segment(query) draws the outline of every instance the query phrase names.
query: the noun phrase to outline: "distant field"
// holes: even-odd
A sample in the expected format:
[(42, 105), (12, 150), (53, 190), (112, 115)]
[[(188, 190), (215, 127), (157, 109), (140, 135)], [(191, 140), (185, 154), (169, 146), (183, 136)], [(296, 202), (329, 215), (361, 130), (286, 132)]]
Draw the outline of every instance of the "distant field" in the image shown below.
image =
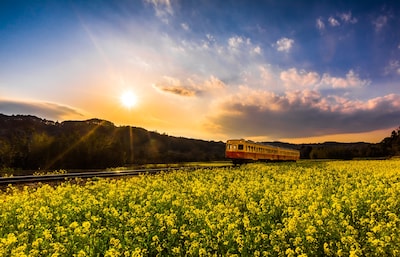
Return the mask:
[(65, 183), (56, 187), (44, 185), (19, 189), (10, 187), (7, 191), (0, 193), (0, 256), (228, 256), (400, 256), (400, 159), (394, 160), (300, 162), (294, 163), (250, 164), (235, 168), (199, 169), (195, 171), (181, 171), (153, 176), (144, 176), (122, 179), (101, 179), (89, 182), (85, 185)]
[[(148, 164), (131, 167), (132, 168), (164, 168), (168, 167), (172, 168), (187, 167), (216, 167), (232, 165), (232, 161), (212, 161), (208, 162), (183, 162), (177, 163), (157, 164)], [(110, 170), (117, 170), (121, 168), (116, 168), (108, 169)], [(124, 168), (122, 169), (126, 169), (128, 168)]]

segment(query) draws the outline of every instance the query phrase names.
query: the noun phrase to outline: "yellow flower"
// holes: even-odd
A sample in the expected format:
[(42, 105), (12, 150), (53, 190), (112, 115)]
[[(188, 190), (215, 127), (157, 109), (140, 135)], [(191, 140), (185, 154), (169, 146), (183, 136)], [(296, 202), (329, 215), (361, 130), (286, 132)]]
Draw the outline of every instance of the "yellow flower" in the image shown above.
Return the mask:
[[(64, 183), (58, 186), (38, 185), (34, 187), (10, 188), (0, 193), (0, 216), (3, 226), (0, 242), (0, 256), (66, 256), (72, 248), (75, 255), (96, 255), (96, 249), (106, 249), (101, 254), (108, 256), (146, 256), (169, 253), (178, 256), (197, 256), (201, 255), (230, 256), (251, 253), (255, 256), (293, 255), (298, 256), (314, 255), (317, 246), (323, 246), (323, 254), (329, 256), (361, 256), (366, 253), (400, 255), (396, 239), (400, 237), (400, 232), (397, 228), (400, 221), (400, 186), (398, 179), (400, 172), (400, 160), (379, 161), (335, 161), (268, 164), (250, 164), (235, 168), (164, 173), (156, 176), (145, 175), (133, 178), (95, 180), (80, 184)], [(240, 251), (247, 249), (246, 253)]]
[(329, 247), (329, 245), (326, 241), (323, 246), (324, 250), (324, 254), (327, 255), (331, 255), (331, 251)]
[(117, 250), (114, 248), (112, 248), (106, 251), (104, 256), (107, 257), (117, 257), (121, 256), (121, 253)]
[(91, 225), (92, 224), (88, 221), (86, 221), (82, 223), (83, 231), (82, 229), (83, 233), (88, 233), (90, 229)]
[(85, 251), (81, 250), (76, 254), (73, 254), (74, 257), (83, 257), (87, 256)]
[(117, 249), (120, 249), (122, 247), (120, 243), (120, 240), (115, 238), (111, 238), (110, 241), (110, 245), (111, 245)]
[(73, 229), (77, 228), (79, 225), (79, 223), (75, 221), (73, 222), (68, 226), (72, 229)]
[(43, 235), (46, 240), (48, 240), (52, 239), (52, 235), (50, 231), (47, 229), (46, 228), (43, 232)]
[(174, 254), (179, 254), (181, 252), (180, 247), (174, 247), (173, 246), (172, 251)]
[(40, 248), (38, 247), (42, 244), (43, 240), (42, 238), (38, 238), (32, 243), (32, 247), (35, 248)]
[(199, 256), (206, 256), (207, 254), (207, 253), (206, 249), (202, 248), (200, 248), (199, 251)]

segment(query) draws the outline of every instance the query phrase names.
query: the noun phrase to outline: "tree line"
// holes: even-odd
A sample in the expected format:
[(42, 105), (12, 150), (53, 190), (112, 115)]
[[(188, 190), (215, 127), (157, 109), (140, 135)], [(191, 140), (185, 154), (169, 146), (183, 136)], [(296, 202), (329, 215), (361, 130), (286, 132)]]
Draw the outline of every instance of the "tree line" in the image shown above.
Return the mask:
[(347, 143), (327, 142), (322, 144), (306, 145), (300, 146), (303, 148), (301, 152), (303, 158), (314, 159), (343, 159), (366, 158), (388, 158), (394, 156), (400, 156), (400, 127), (397, 129), (392, 131), (391, 136), (384, 138), (381, 142), (373, 144), (369, 143), (360, 142), (356, 143)]
[(388, 158), (392, 156), (400, 156), (400, 127), (397, 129), (392, 131), (391, 136), (384, 138), (380, 143), (369, 143), (363, 142), (349, 143), (329, 142), (309, 144), (293, 144), (278, 142), (265, 142), (268, 144), (275, 145), (275, 146), (291, 148), (299, 150), (301, 159), (337, 159), (348, 160), (356, 158)]
[[(55, 122), (28, 115), (15, 115), (9, 116), (0, 114), (0, 169), (8, 168), (25, 170), (84, 169), (96, 169), (154, 163), (169, 163), (203, 161), (218, 161), (225, 160), (225, 143), (221, 142), (198, 140), (172, 136), (148, 131), (142, 128), (127, 126), (116, 126), (108, 121), (97, 119), (92, 119), (84, 121), (73, 121)], [(320, 144), (291, 144), (276, 142), (269, 142), (269, 144), (301, 150), (301, 159), (342, 159), (365, 158), (377, 158), (400, 155), (400, 127), (379, 143), (374, 144), (368, 143), (347, 143), (327, 142)]]
[(18, 115), (12, 116), (0, 115), (0, 168), (10, 167), (16, 169), (27, 169), (31, 170), (40, 169), (46, 170), (57, 169), (88, 169), (117, 167), (131, 165), (154, 163), (169, 163), (195, 161), (207, 161), (224, 160), (225, 143), (221, 142), (199, 140), (176, 137), (149, 131), (141, 128), (126, 126), (118, 127), (108, 121), (97, 119), (82, 121), (66, 121), (59, 123), (38, 118), (34, 116)]

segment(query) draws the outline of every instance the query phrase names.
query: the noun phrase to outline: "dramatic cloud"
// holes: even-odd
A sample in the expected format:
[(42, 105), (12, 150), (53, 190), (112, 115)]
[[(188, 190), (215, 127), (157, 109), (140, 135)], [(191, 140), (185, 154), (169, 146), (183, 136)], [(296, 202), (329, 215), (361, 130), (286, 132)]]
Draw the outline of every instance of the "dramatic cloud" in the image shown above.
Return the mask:
[[(6, 17), (7, 23), (16, 25), (5, 30), (5, 36), (0, 45), (0, 56), (4, 57), (0, 63), (0, 92), (2, 96), (70, 101), (71, 105), (85, 108), (96, 116), (127, 124), (177, 133), (179, 127), (183, 136), (210, 134), (198, 125), (205, 120), (224, 133), (220, 138), (231, 137), (229, 129), (242, 136), (268, 135), (292, 137), (297, 135), (310, 136), (318, 134), (358, 132), (388, 125), (390, 118), (398, 124), (398, 108), (400, 68), (400, 43), (395, 25), (399, 23), (396, 5), (375, 3), (353, 3), (337, 5), (326, 3), (311, 5), (306, 1), (296, 4), (296, 12), (310, 15), (282, 15), (288, 8), (282, 1), (262, 1), (256, 5), (233, 1), (228, 6), (211, 0), (201, 4), (194, 1), (156, 0), (141, 0), (138, 2), (122, 1), (117, 4), (107, 4), (102, 1), (90, 4), (77, 4), (73, 11), (61, 0), (54, 4), (59, 8), (24, 17), (17, 14), (29, 12), (29, 7), (18, 5)], [(53, 104), (37, 103), (13, 103), (2, 101), (0, 111), (36, 114), (52, 118), (81, 114), (73, 108)], [(119, 94), (126, 88), (132, 89), (140, 101), (129, 113), (120, 111)], [(60, 35), (59, 27), (66, 28)], [(45, 26), (54, 21), (54, 26)], [(248, 13), (255, 14), (249, 19)]]
[[(358, 22), (357, 18), (353, 17), (351, 12), (350, 11), (348, 12), (338, 13), (337, 15), (333, 16), (334, 15), (328, 17), (327, 20), (328, 24), (332, 27), (336, 27), (340, 26), (344, 24), (354, 24)], [(318, 30), (322, 32), (323, 31), (325, 30), (325, 26), (324, 19), (321, 17), (320, 17), (316, 19), (316, 26)], [(342, 24), (338, 21), (341, 20), (342, 22)]]
[[(162, 34), (157, 42), (157, 56), (162, 56), (162, 61), (153, 64), (152, 67), (159, 67), (166, 76), (157, 78), (151, 82), (158, 93), (173, 97), (179, 97), (179, 101), (188, 101), (205, 107), (198, 119), (221, 135), (248, 137), (267, 135), (276, 138), (303, 137), (339, 133), (364, 132), (364, 129), (373, 130), (380, 126), (393, 126), (393, 119), (389, 125), (389, 116), (396, 113), (375, 112), (375, 108), (368, 109), (367, 106), (376, 106), (376, 110), (385, 104), (389, 104), (388, 112), (395, 107), (387, 98), (359, 101), (351, 98), (351, 93), (369, 86), (371, 81), (360, 76), (355, 70), (351, 69), (341, 75), (334, 75), (324, 71), (306, 70), (294, 64), (290, 69), (283, 69), (276, 65), (267, 63), (265, 54), (275, 49), (282, 52), (289, 52), (294, 44), (294, 39), (282, 38), (273, 45), (274, 49), (266, 49), (264, 53), (256, 40), (242, 35), (232, 34), (225, 38), (218, 35), (208, 34), (192, 39), (173, 38)], [(375, 117), (381, 121), (381, 125), (369, 126), (367, 118)], [(275, 55), (281, 57), (279, 53), (273, 51), (270, 60)], [(145, 58), (139, 51), (135, 55)], [(330, 22), (326, 25), (331, 28)], [(152, 58), (146, 58), (150, 62)]]
[(280, 39), (276, 42), (276, 47), (278, 51), (283, 52), (289, 52), (292, 47), (294, 43), (294, 40), (285, 37)]
[(168, 17), (173, 15), (174, 13), (170, 0), (143, 0), (147, 3), (151, 4), (153, 7), (155, 11), (157, 17), (161, 19), (163, 21), (167, 23), (168, 23)]
[(384, 75), (393, 74), (395, 74), (400, 75), (400, 62), (397, 60), (390, 60), (388, 65), (384, 68)]
[[(246, 55), (250, 54), (255, 55), (261, 55), (262, 51), (262, 49), (259, 45), (255, 45), (252, 43), (250, 38), (248, 38), (240, 36), (229, 37), (228, 42), (227, 49), (230, 50), (230, 53), (239, 54), (237, 53)], [(210, 43), (215, 43), (216, 42), (214, 37), (208, 37), (211, 35), (207, 35), (207, 37), (210, 41)], [(223, 47), (221, 46), (217, 46), (218, 47), (218, 51), (220, 54)]]
[(212, 75), (210, 78), (202, 83), (197, 82), (193, 79), (187, 78), (184, 86), (179, 79), (168, 77), (164, 77), (164, 83), (153, 84), (154, 88), (162, 92), (173, 94), (181, 96), (190, 97), (199, 96), (205, 94), (211, 94), (216, 91), (223, 90), (226, 86), (222, 81)]
[(237, 37), (232, 37), (228, 39), (228, 41), (229, 47), (233, 48), (237, 48), (240, 47), (241, 44), (243, 44), (244, 40), (242, 37), (236, 36)]
[(212, 91), (216, 90), (225, 89), (226, 87), (225, 83), (219, 79), (214, 76), (211, 76), (209, 80), (205, 81), (204, 85), (200, 87), (204, 91)]
[(70, 107), (57, 104), (53, 103), (43, 102), (26, 102), (7, 100), (0, 100), (0, 109), (2, 113), (11, 115), (12, 114), (26, 114), (35, 115), (39, 117), (54, 120), (62, 120), (66, 118), (76, 117), (81, 118), (85, 115), (76, 109)]
[(339, 21), (332, 17), (332, 16), (330, 17), (329, 17), (328, 21), (331, 26), (334, 27), (338, 26), (340, 25)]
[(189, 24), (183, 23), (182, 22), (181, 26), (185, 31), (189, 31), (190, 29), (188, 25)]
[(221, 102), (219, 108), (221, 112), (210, 119), (214, 128), (218, 129), (220, 133), (227, 133), (243, 137), (266, 136), (273, 138), (288, 138), (327, 135), (341, 133), (355, 133), (366, 132), (395, 126), (397, 121), (400, 117), (400, 95), (391, 94), (383, 97), (379, 97), (364, 101), (360, 101), (336, 96), (324, 96), (313, 90), (292, 91), (281, 94), (259, 90), (254, 90), (244, 86), (239, 93), (228, 98)]
[(371, 82), (368, 80), (363, 80), (352, 70), (349, 71), (344, 78), (342, 77), (334, 77), (327, 73), (326, 73), (321, 76), (316, 72), (312, 71), (308, 72), (304, 70), (299, 70), (299, 71), (295, 68), (290, 68), (292, 69), (285, 70), (280, 73), (280, 78), (284, 86), (289, 89), (297, 89), (306, 88), (310, 89), (319, 88), (331, 88), (335, 89), (344, 88), (357, 88), (367, 86)]
[(351, 70), (346, 74), (346, 78), (334, 77), (333, 77), (328, 74), (324, 74), (320, 82), (321, 86), (326, 87), (326, 86), (334, 88), (349, 88), (362, 87), (366, 86), (370, 84), (370, 80), (364, 80), (360, 79), (358, 74), (357, 74), (352, 70)]
[[(227, 38), (220, 37), (208, 34), (203, 37), (198, 39), (177, 41), (173, 38), (161, 37), (159, 41), (159, 46), (157, 51), (160, 56), (166, 56), (168, 62), (168, 66), (162, 66), (169, 68), (163, 73), (168, 74), (182, 74), (187, 72), (191, 72), (187, 77), (198, 76), (202, 78), (197, 80), (206, 80), (209, 76), (213, 75), (226, 81), (240, 83), (238, 80), (247, 69), (262, 62), (263, 54), (263, 50), (260, 45), (252, 43), (251, 39), (243, 36), (234, 35)], [(179, 78), (183, 81), (187, 78)]]
[(245, 38), (240, 36), (235, 36), (228, 39), (228, 48), (235, 51), (239, 49), (243, 46), (250, 46), (251, 44), (251, 42), (249, 38)]
[(191, 97), (196, 95), (196, 91), (192, 90), (194, 89), (187, 88), (183, 86), (178, 86), (164, 85), (154, 84), (153, 86), (157, 89), (158, 89), (167, 93), (169, 93), (182, 96)]
[(260, 46), (256, 46), (253, 50), (252, 53), (257, 54), (261, 54), (262, 51)]
[(339, 16), (343, 22), (353, 24), (357, 23), (357, 18), (353, 17), (352, 18), (352, 13), (350, 12), (346, 13), (343, 13), (339, 14)]
[(376, 18), (376, 19), (372, 21), (373, 26), (374, 24), (375, 30), (377, 32), (381, 31), (383, 27), (387, 24), (389, 18), (387, 17), (389, 16), (382, 15)]
[(160, 83), (154, 84), (153, 85), (154, 88), (163, 92), (169, 93), (181, 96), (190, 97), (195, 96), (197, 93), (195, 89), (190, 86), (186, 86), (182, 85), (180, 80), (175, 78), (164, 76), (164, 82)]
[(258, 68), (258, 69), (260, 76), (260, 80), (265, 83), (262, 83), (268, 86), (274, 85), (279, 83), (275, 78), (275, 76), (273, 72), (271, 71), (270, 67), (269, 67), (265, 65), (260, 65)]
[(286, 88), (302, 88), (306, 87), (309, 88), (313, 87), (318, 83), (319, 79), (319, 75), (315, 72), (307, 72), (303, 70), (297, 71), (297, 69), (294, 68), (284, 71), (281, 72), (280, 77)]
[(318, 18), (316, 21), (316, 25), (317, 29), (321, 31), (325, 29), (325, 25), (322, 19), (323, 18)]

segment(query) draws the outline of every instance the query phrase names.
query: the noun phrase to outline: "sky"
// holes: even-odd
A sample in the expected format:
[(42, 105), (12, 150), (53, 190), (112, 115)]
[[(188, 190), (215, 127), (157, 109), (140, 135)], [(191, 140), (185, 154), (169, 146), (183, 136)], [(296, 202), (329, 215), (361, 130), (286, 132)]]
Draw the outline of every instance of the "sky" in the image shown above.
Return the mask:
[(400, 1), (359, 1), (267, 0), (263, 1), (231, 0), (168, 0), (70, 1), (2, 0), (0, 4), (0, 114), (28, 114), (55, 121), (97, 118), (108, 120), (119, 126), (135, 126), (170, 135), (217, 141), (233, 138), (242, 138), (260, 141), (282, 141), (294, 143), (311, 143), (329, 141), (352, 142), (379, 142), (400, 126)]

